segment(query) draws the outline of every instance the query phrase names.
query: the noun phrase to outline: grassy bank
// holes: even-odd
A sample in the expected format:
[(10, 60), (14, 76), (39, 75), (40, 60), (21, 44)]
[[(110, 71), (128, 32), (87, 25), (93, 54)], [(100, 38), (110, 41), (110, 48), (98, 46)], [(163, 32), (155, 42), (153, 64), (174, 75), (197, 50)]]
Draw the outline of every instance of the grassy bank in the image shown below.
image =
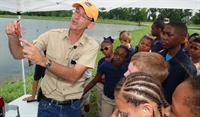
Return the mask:
[[(4, 83), (4, 84), (0, 86), (0, 96), (3, 96), (5, 100), (7, 103), (23, 95), (23, 85), (22, 80), (14, 80), (16, 81), (12, 80), (14, 81), (9, 81)], [(33, 74), (29, 74), (26, 79), (27, 91), (28, 94), (31, 94), (31, 88), (32, 78)]]

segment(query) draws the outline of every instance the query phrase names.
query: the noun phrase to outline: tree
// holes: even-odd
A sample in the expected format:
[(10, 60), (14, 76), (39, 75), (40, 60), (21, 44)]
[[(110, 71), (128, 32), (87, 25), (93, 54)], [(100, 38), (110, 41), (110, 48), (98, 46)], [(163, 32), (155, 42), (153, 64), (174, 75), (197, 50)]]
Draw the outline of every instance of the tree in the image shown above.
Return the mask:
[(158, 10), (160, 13), (158, 17), (158, 19), (164, 20), (163, 19), (165, 18), (169, 18), (171, 22), (172, 21), (181, 21), (185, 23), (188, 23), (189, 19), (192, 15), (192, 14), (191, 10), (187, 9), (186, 10), (178, 9), (160, 9)]
[(142, 21), (146, 21), (147, 19), (147, 15), (148, 11), (144, 8), (142, 9), (136, 8), (134, 9), (134, 13), (133, 20), (139, 23), (137, 24), (140, 26)]
[(191, 19), (194, 24), (200, 24), (200, 9), (199, 12), (195, 13), (195, 15), (191, 18), (193, 19)]

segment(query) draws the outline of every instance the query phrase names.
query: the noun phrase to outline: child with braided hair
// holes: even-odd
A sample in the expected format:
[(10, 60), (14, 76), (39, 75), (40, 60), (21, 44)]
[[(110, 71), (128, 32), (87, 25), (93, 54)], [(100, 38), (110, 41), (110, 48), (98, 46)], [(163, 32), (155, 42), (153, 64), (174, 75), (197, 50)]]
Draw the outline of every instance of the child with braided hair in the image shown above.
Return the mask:
[[(164, 98), (164, 97), (161, 84), (158, 80), (147, 74), (142, 72), (136, 72), (131, 74), (126, 78), (122, 79), (117, 85), (115, 89), (115, 98), (116, 106), (122, 117), (164, 117), (165, 109), (168, 105), (168, 104)], [(115, 117), (114, 115), (111, 117)]]
[(199, 117), (200, 107), (200, 75), (192, 77), (191, 77), (187, 79), (177, 86), (173, 94), (171, 109), (170, 116), (168, 117)]

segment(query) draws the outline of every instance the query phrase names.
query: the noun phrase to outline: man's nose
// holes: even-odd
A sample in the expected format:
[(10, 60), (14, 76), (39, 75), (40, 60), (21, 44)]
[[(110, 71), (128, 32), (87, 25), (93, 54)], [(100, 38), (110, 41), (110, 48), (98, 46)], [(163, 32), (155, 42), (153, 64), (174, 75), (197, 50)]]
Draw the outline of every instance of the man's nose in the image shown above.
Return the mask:
[(74, 15), (75, 19), (80, 19), (81, 17), (81, 15), (77, 13), (75, 14)]

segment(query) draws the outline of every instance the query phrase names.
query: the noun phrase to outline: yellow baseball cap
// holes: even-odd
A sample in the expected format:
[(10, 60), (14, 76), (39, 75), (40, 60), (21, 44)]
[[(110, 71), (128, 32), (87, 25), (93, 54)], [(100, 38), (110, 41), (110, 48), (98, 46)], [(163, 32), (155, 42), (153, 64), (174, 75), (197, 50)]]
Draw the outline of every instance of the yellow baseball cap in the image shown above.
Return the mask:
[(98, 9), (95, 4), (88, 1), (83, 1), (85, 2), (81, 2), (75, 3), (71, 6), (74, 7), (75, 7), (75, 8), (79, 6), (82, 6), (85, 12), (88, 17), (94, 19), (92, 20), (96, 21), (99, 13)]

